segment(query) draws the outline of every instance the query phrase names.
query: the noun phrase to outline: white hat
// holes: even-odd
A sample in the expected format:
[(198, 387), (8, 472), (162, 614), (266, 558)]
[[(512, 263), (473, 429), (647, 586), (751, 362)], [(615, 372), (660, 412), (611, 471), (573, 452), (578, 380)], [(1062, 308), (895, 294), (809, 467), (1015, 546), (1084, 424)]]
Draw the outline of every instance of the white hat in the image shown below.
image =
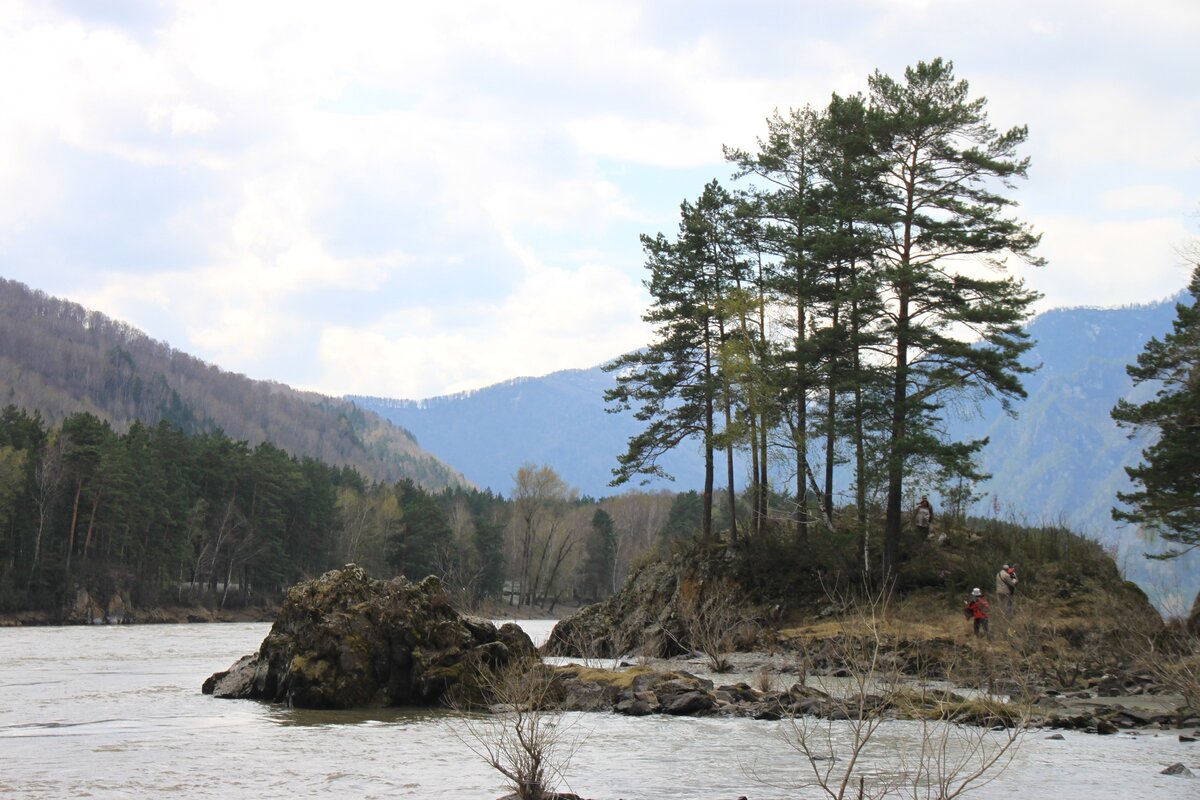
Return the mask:
[(972, 592), (972, 596), (976, 596), (977, 597), (982, 595), (981, 589), (977, 588), (973, 588)]

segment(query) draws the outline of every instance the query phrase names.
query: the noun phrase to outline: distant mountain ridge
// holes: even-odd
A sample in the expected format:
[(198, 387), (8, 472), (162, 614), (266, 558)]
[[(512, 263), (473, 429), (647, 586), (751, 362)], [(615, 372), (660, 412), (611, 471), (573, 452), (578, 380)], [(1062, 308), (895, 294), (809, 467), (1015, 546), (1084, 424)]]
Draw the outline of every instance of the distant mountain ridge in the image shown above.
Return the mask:
[[(1165, 566), (1140, 558), (1145, 547), (1132, 529), (1117, 527), (1109, 515), (1118, 491), (1129, 487), (1123, 467), (1138, 463), (1145, 440), (1130, 440), (1108, 415), (1119, 398), (1143, 398), (1150, 390), (1144, 386), (1135, 391), (1124, 367), (1134, 362), (1149, 338), (1167, 333), (1175, 316), (1175, 298), (1156, 303), (1112, 309), (1068, 308), (1047, 311), (1032, 320), (1028, 330), (1037, 343), (1024, 360), (1041, 368), (1023, 379), (1029, 398), (1015, 405), (1018, 416), (1012, 419), (993, 401), (980, 402), (977, 414), (948, 419), (948, 430), (957, 439), (989, 437), (980, 465), (993, 477), (976, 488), (986, 494), (975, 511), (1035, 523), (1062, 523), (1130, 554), (1124, 558), (1130, 574), (1143, 582), (1177, 582), (1180, 570), (1189, 574), (1183, 593), (1200, 583), (1195, 558)], [(598, 367), (516, 380), (457, 395), (409, 402), (365, 397), (349, 398), (411, 431), (427, 449), (460, 468), (475, 483), (503, 493), (510, 489), (514, 472), (524, 462), (550, 465), (584, 494), (601, 496), (619, 491), (607, 486), (617, 457), (641, 426), (630, 413), (611, 414), (604, 411), (603, 392), (614, 385), (613, 377)], [(662, 463), (676, 482), (652, 481), (649, 488), (698, 489), (702, 484), (702, 465), (698, 448), (682, 447), (668, 454)]]
[(1123, 467), (1137, 463), (1147, 442), (1142, 438), (1132, 439), (1111, 420), (1110, 411), (1119, 399), (1144, 399), (1152, 390), (1148, 387), (1134, 388), (1126, 372), (1151, 337), (1160, 337), (1171, 330), (1177, 299), (1157, 303), (1113, 309), (1084, 308), (1056, 309), (1039, 315), (1028, 328), (1037, 343), (1025, 362), (1040, 365), (1038, 371), (1024, 378), (1028, 399), (1018, 404), (1016, 419), (1003, 414), (997, 403), (983, 404), (979, 418), (963, 421), (951, 431), (961, 437), (989, 436), (990, 443), (981, 456), (982, 467), (993, 477), (981, 486), (994, 506), (1037, 519), (1062, 519), (1080, 531), (1108, 539), (1115, 528), (1108, 511), (1116, 503), (1116, 492), (1130, 487)]
[[(1037, 343), (1024, 361), (1041, 368), (1024, 378), (1028, 399), (1016, 404), (1017, 419), (1005, 415), (997, 402), (981, 402), (977, 413), (951, 419), (947, 425), (954, 438), (991, 437), (981, 462), (994, 477), (979, 488), (993, 499), (1041, 519), (1059, 518), (1066, 512), (1081, 525), (1097, 527), (1107, 522), (1116, 486), (1124, 480), (1123, 465), (1133, 463), (1144, 444), (1128, 440), (1108, 416), (1117, 399), (1130, 396), (1132, 385), (1125, 372), (1149, 338), (1167, 332), (1174, 317), (1174, 300), (1152, 304), (1116, 309), (1077, 308), (1052, 310), (1035, 317), (1028, 330)], [(599, 496), (615, 492), (608, 484), (618, 456), (642, 426), (630, 413), (606, 413), (602, 394), (616, 383), (601, 367), (556, 372), (540, 378), (521, 378), (468, 392), (413, 401), (353, 395), (346, 398), (413, 432), (422, 445), (460, 468), (474, 483), (504, 492), (517, 468), (525, 461), (550, 465), (585, 494)], [(664, 457), (663, 464), (676, 481), (651, 483), (683, 490), (699, 488), (703, 482), (699, 448), (680, 448)], [(1096, 488), (1083, 492), (1081, 482)]]
[(258, 381), (219, 369), (147, 336), (139, 330), (74, 303), (51, 297), (17, 282), (0, 278), (0, 406), (16, 405), (55, 423), (76, 412), (89, 412), (121, 430), (135, 419), (151, 426), (163, 420), (190, 434), (219, 429), (231, 438), (255, 445), (267, 440), (296, 457), (311, 457), (335, 466), (352, 466), (370, 479), (391, 481), (406, 477), (430, 488), (467, 485), (462, 475), (418, 446), (411, 434), (345, 400), (293, 389), (275, 382)]
[[(525, 462), (551, 465), (567, 483), (596, 498), (619, 491), (608, 486), (613, 466), (640, 424), (629, 414), (607, 414), (602, 395), (613, 383), (611, 376), (597, 367), (561, 371), (539, 378), (518, 378), (474, 391), (419, 400), (407, 400), (349, 395), (345, 398), (413, 432), (420, 445), (458, 468), (474, 483), (503, 494), (510, 490), (516, 470)], [(662, 460), (668, 471), (677, 476), (677, 482), (655, 481), (649, 486), (685, 490), (699, 486), (695, 452), (683, 447)]]

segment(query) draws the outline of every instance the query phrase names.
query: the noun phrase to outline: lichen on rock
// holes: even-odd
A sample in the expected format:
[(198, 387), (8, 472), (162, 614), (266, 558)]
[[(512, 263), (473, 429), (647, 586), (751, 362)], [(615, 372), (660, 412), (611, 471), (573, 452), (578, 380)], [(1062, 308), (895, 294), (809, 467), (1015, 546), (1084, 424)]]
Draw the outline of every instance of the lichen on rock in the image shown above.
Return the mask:
[(432, 577), (415, 584), (400, 577), (386, 582), (369, 578), (359, 566), (350, 565), (291, 587), (269, 634), (256, 653), (238, 660), (230, 669), (210, 676), (202, 690), (217, 697), (267, 700), (305, 708), (344, 708), (368, 706), (426, 706), (438, 704), (451, 686), (464, 685), (467, 692), (482, 670), (498, 669), (514, 660), (538, 658), (529, 637), (513, 624), (496, 628), (490, 621), (465, 617), (452, 608), (438, 580)]

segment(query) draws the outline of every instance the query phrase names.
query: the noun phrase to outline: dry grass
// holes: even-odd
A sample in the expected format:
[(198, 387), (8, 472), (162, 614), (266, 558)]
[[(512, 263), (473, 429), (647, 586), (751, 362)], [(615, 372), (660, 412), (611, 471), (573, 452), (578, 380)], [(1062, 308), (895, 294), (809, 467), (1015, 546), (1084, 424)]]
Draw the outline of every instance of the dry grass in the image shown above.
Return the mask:
[(637, 677), (648, 674), (666, 676), (666, 679), (683, 678), (683, 674), (672, 672), (665, 672), (645, 666), (636, 666), (620, 670), (613, 670), (572, 664), (552, 668), (555, 674), (564, 678), (576, 679), (585, 683), (594, 683), (612, 686), (618, 689), (630, 689)]

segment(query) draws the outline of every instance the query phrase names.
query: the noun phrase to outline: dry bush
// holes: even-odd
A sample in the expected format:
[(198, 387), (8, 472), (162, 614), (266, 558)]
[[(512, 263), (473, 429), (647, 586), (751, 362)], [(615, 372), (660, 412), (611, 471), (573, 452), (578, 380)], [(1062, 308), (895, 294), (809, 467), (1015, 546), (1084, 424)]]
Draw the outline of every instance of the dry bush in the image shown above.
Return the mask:
[(760, 692), (765, 693), (772, 691), (774, 682), (773, 676), (769, 667), (765, 665), (758, 667), (754, 675), (753, 687)]
[[(1028, 706), (985, 694), (974, 701), (930, 685), (929, 675), (905, 674), (905, 662), (884, 632), (888, 596), (881, 594), (856, 602), (841, 602), (845, 611), (834, 635), (823, 637), (820, 653), (805, 653), (805, 658), (834, 667), (835, 679), (815, 681), (821, 690), (809, 708), (816, 714), (795, 713), (785, 720), (784, 734), (788, 745), (801, 757), (806, 777), (787, 788), (815, 790), (832, 799), (902, 797), (950, 800), (994, 780), (1011, 761), (1022, 738), (1029, 715)], [(897, 722), (896, 717), (907, 717), (911, 722)], [(955, 673), (954, 665), (948, 665), (947, 673)]]
[(1156, 632), (1151, 633), (1144, 630), (1130, 629), (1125, 632), (1123, 639), (1123, 650), (1128, 664), (1132, 669), (1146, 673), (1159, 690), (1179, 695), (1183, 705), (1175, 712), (1180, 721), (1190, 716), (1200, 715), (1200, 640), (1181, 625), (1169, 625)]
[(537, 661), (513, 662), (495, 672), (481, 665), (476, 668), (476, 681), (488, 700), (486, 714), (459, 698), (452, 698), (449, 705), (461, 714), (448, 722), (451, 732), (473, 752), (508, 780), (513, 791), (522, 800), (543, 800), (554, 796), (557, 785), (565, 782), (565, 773), (571, 760), (586, 738), (585, 734), (566, 722), (557, 695), (552, 671)]
[(755, 623), (746, 612), (741, 602), (741, 592), (730, 582), (699, 583), (686, 593), (681, 592), (678, 613), (686, 640), (678, 643), (686, 649), (695, 650), (704, 654), (713, 672), (722, 673), (729, 671), (731, 665), (726, 656), (735, 650), (738, 642), (746, 638), (752, 638), (757, 629)]

